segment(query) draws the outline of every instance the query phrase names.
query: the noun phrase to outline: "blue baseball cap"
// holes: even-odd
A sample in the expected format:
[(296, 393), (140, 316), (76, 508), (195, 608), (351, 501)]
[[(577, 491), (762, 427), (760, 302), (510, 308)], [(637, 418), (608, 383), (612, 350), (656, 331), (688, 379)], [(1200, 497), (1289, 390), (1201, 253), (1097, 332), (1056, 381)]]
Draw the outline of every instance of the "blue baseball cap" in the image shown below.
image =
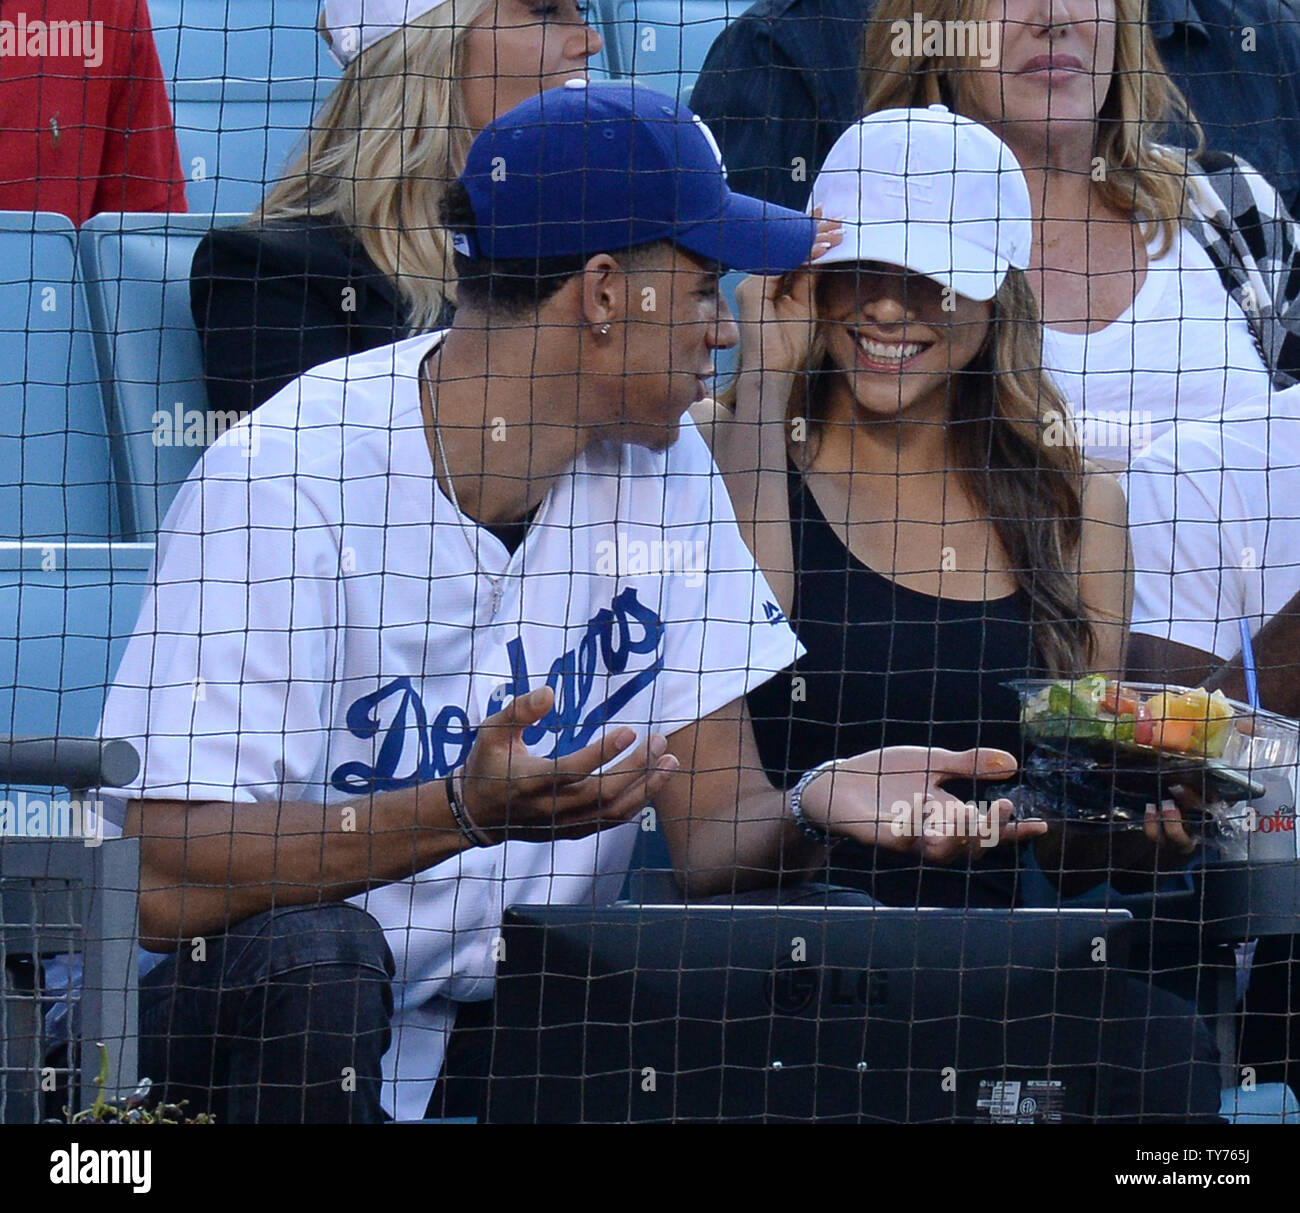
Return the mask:
[(472, 260), (540, 259), (601, 253), (666, 239), (721, 266), (767, 275), (792, 271), (810, 256), (817, 223), (803, 214), (729, 190), (718, 143), (700, 118), (668, 95), (628, 82), (591, 82), (575, 79), (526, 101), (494, 120), (473, 142), (460, 180), (469, 193), (477, 231), (453, 236), (453, 247)]

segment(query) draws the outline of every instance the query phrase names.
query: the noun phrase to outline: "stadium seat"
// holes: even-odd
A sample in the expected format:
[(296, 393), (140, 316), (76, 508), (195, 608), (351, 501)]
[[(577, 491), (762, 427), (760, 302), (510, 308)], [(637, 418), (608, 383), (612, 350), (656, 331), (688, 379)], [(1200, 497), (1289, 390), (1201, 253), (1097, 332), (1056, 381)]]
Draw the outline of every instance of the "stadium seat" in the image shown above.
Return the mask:
[(340, 70), (316, 32), (319, 0), (150, 0), (149, 10), (164, 76), (170, 79), (211, 79), (228, 78), (248, 80), (337, 78)]
[(312, 82), (288, 80), (254, 82), (220, 79), (174, 82), (172, 96), (174, 117), (186, 180), (187, 203), (191, 212), (210, 215), (223, 212), (249, 213), (260, 205), (268, 184), (282, 176), (312, 119), (318, 100), (329, 90)]
[(340, 71), (316, 32), (317, 0), (180, 0), (154, 0), (150, 7), (162, 68), (170, 89), (190, 208), (193, 212), (249, 212), (261, 202), (266, 182), (278, 177), (310, 121), (317, 104), (327, 95)]
[(1220, 1115), (1233, 1124), (1252, 1124), (1279, 1123), (1300, 1124), (1300, 1101), (1287, 1085), (1278, 1083), (1260, 1085), (1252, 1090), (1244, 1090), (1239, 1087), (1229, 1087), (1222, 1092)]
[(710, 47), (727, 22), (749, 8), (753, 0), (600, 0), (602, 32), (606, 38), (611, 72), (617, 76), (631, 76), (663, 91), (676, 94), (686, 103)]
[(18, 540), (109, 540), (116, 533), (118, 518), (104, 407), (84, 293), (77, 274), (77, 234), (65, 216), (25, 212), (0, 212), (0, 536)]
[(125, 642), (135, 627), (153, 551), (152, 545), (129, 543), (0, 543), (0, 736), (96, 736), (107, 685), (111, 682)]
[(206, 424), (207, 406), (200, 346), (190, 311), (188, 281), (195, 248), (210, 227), (238, 223), (242, 216), (102, 214), (88, 221), (81, 232), (81, 260), (109, 416), (114, 461), (121, 487), (122, 535), (139, 540), (151, 541), (170, 502), (204, 449), (206, 442), (186, 442), (186, 424)]

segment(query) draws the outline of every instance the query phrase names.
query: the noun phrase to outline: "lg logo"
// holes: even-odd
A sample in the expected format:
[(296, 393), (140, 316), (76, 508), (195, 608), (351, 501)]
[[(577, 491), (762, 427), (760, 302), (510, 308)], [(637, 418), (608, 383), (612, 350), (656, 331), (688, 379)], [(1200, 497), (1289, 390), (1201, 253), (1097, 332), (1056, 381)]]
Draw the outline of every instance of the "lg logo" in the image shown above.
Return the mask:
[(888, 998), (888, 972), (822, 967), (811, 964), (787, 961), (766, 977), (765, 992), (768, 1005), (776, 1014), (795, 1016), (812, 1009), (827, 1010), (838, 1007), (876, 1012), (885, 1008)]

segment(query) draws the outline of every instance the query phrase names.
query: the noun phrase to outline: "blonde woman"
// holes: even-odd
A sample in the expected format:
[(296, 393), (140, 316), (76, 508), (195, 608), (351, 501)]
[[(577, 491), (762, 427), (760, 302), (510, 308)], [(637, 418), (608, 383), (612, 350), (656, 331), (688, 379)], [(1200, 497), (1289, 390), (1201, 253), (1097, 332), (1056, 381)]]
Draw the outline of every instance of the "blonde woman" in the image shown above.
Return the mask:
[[(865, 112), (940, 103), (989, 126), (1014, 150), (1025, 172), (1033, 207), (1033, 242), (1027, 272), (1045, 324), (1043, 362), (1069, 401), (1087, 453), (1120, 468), (1180, 419), (1217, 419), (1225, 403), (1293, 384), (1300, 369), (1300, 279), (1295, 225), (1270, 185), (1242, 161), (1215, 153), (1190, 154), (1157, 142), (1170, 122), (1187, 116), (1185, 102), (1163, 70), (1138, 0), (905, 0), (882, 0), (865, 37), (864, 67)], [(993, 55), (940, 38), (915, 45), (899, 31), (915, 29), (918, 15), (924, 29), (955, 30), (958, 22), (989, 22)]]
[(535, 94), (587, 73), (587, 62), (603, 45), (574, 0), (324, 0), (319, 21), (321, 35), (344, 68), (342, 79), (319, 111), (301, 154), (245, 227), (211, 232), (196, 253), (191, 276), (191, 306), (203, 345), (210, 409), (247, 412), (315, 365), (445, 325), (455, 293), (449, 242), (437, 219), (446, 187), (462, 170), (472, 137), (495, 117)]

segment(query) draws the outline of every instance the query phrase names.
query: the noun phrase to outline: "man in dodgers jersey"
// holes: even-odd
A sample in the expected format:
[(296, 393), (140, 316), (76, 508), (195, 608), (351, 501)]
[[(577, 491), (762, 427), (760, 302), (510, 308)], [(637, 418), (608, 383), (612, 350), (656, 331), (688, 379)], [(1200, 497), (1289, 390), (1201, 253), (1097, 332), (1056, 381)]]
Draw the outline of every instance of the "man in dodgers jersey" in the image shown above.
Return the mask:
[[(604, 904), (619, 895), (644, 807), (653, 803), (684, 886), (697, 895), (774, 882), (777, 870), (825, 862), (763, 775), (743, 709), (744, 693), (796, 658), (798, 645), (739, 535), (721, 478), (685, 411), (702, 395), (715, 348), (735, 344), (736, 328), (717, 287), (721, 266), (785, 273), (809, 256), (817, 231), (811, 219), (729, 192), (713, 138), (689, 110), (646, 88), (575, 81), (516, 107), (482, 132), (446, 205), (462, 283), (454, 327), (314, 369), (245, 420), (258, 439), (215, 446), (178, 497), (161, 534), (153, 584), (105, 709), (103, 733), (133, 739), (144, 759), (122, 820), (142, 840), (141, 925), (147, 947), (172, 954), (143, 981), (141, 1072), (227, 1121), (367, 1121), (424, 1114), (460, 1004), (490, 998), (502, 907), (516, 903)], [(936, 784), (941, 776), (1011, 773), (1010, 755), (891, 750), (855, 758), (806, 788), (804, 825), (945, 857), (964, 840), (901, 837), (884, 823), (889, 806), (920, 793), (940, 816), (961, 810)]]

